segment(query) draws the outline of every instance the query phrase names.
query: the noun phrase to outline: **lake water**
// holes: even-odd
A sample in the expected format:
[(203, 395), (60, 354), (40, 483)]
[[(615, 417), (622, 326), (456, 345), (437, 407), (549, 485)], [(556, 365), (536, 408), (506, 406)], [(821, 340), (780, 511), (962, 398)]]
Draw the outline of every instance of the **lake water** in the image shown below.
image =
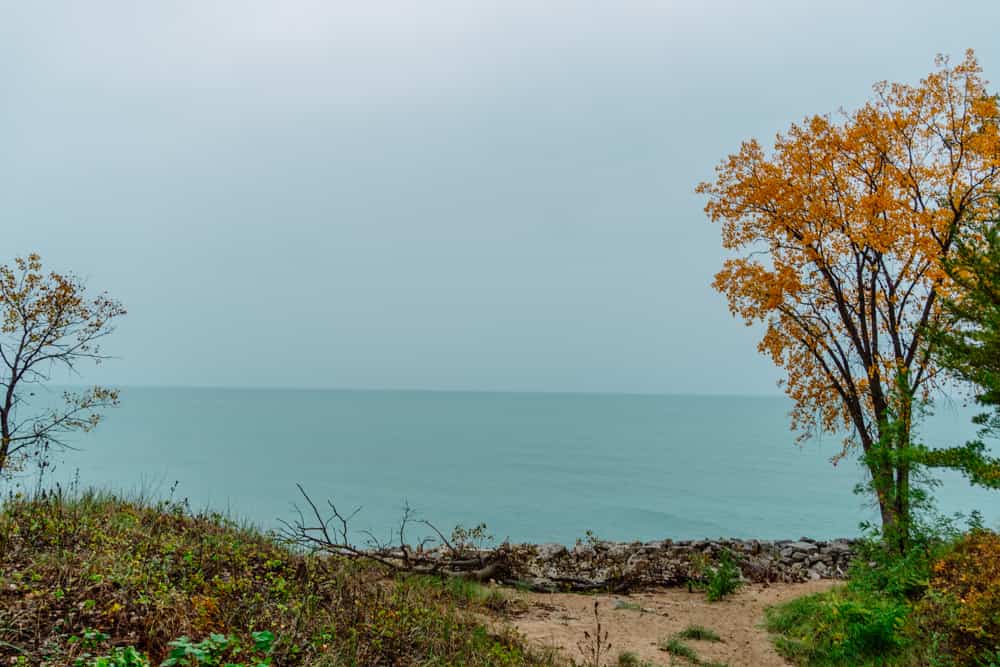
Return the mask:
[[(278, 518), (290, 518), (298, 481), (316, 498), (333, 498), (341, 508), (363, 507), (353, 525), (385, 534), (395, 524), (404, 500), (441, 528), (485, 522), (499, 540), (570, 543), (590, 529), (602, 537), (619, 540), (705, 537), (824, 538), (857, 534), (859, 521), (875, 514), (851, 489), (863, 476), (853, 459), (832, 467), (828, 459), (840, 450), (837, 437), (796, 446), (788, 427), (789, 402), (781, 397), (721, 397), (378, 391), (332, 391), (124, 388), (121, 408), (111, 411), (97, 430), (74, 441), (81, 450), (60, 454), (53, 479), (66, 480), (78, 474), (81, 484), (165, 495), (176, 480), (175, 496), (187, 497), (195, 508), (209, 506), (272, 528)], [(997, 496), (969, 488), (960, 478), (949, 476), (939, 493), (944, 511), (982, 510), (991, 524), (1000, 518)], [(967, 409), (945, 405), (922, 430), (929, 444), (953, 443), (974, 433)]]

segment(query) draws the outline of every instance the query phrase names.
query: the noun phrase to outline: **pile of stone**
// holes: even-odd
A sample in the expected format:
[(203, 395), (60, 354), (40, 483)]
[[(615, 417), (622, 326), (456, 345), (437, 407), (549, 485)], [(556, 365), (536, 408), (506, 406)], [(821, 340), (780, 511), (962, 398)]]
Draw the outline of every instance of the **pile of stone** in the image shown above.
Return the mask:
[(845, 578), (854, 550), (854, 541), (846, 539), (823, 541), (802, 538), (798, 540), (771, 541), (726, 539), (621, 543), (593, 540), (568, 548), (562, 544), (517, 545), (511, 547), (511, 566), (508, 577), (537, 590), (627, 590), (636, 588), (685, 585), (704, 576), (724, 552), (729, 552), (738, 565), (743, 579), (750, 582), (794, 582), (832, 578)]

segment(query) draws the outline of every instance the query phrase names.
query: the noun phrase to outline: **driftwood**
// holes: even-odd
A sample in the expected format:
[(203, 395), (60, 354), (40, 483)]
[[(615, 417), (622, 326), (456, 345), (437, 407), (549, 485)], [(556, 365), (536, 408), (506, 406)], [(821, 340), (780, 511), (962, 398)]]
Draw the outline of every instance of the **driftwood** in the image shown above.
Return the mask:
[[(496, 548), (484, 550), (450, 540), (431, 522), (417, 518), (410, 506), (404, 506), (399, 526), (386, 540), (381, 540), (368, 530), (359, 532), (368, 539), (366, 546), (356, 546), (349, 538), (349, 524), (359, 512), (360, 507), (345, 516), (331, 500), (325, 501), (328, 509), (325, 515), (301, 485), (296, 484), (308, 507), (305, 511), (295, 505), (297, 518), (291, 521), (279, 520), (282, 525), (279, 536), (286, 541), (314, 552), (349, 559), (364, 560), (382, 565), (394, 572), (466, 579), (481, 582), (507, 579), (512, 573), (512, 551), (506, 542)], [(414, 549), (407, 541), (407, 529), (414, 525), (420, 525), (434, 532), (433, 536), (423, 538)]]

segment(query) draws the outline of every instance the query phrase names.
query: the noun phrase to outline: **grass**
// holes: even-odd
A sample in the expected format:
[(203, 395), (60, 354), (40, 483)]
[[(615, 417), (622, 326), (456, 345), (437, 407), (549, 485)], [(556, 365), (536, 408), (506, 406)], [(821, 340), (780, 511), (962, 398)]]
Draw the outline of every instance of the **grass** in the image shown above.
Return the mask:
[(673, 656), (685, 659), (695, 664), (699, 664), (700, 660), (696, 652), (692, 648), (675, 636), (667, 640), (661, 640), (658, 645), (659, 649), (668, 653)]
[[(0, 508), (0, 659), (9, 664), (49, 666), (142, 665), (125, 655), (125, 648), (156, 665), (178, 651), (209, 652), (219, 664), (247, 659), (280, 666), (337, 667), (352, 665), (552, 665), (552, 656), (533, 653), (511, 632), (487, 627), (477, 618), (505, 605), (502, 593), (473, 583), (396, 577), (373, 565), (301, 554), (254, 530), (212, 513), (193, 513), (181, 503), (145, 503), (93, 492), (69, 497), (58, 493), (31, 498), (11, 497)], [(178, 665), (217, 664), (181, 661)], [(260, 638), (274, 635), (264, 646)]]
[(681, 639), (700, 641), (722, 642), (721, 637), (714, 631), (701, 625), (690, 625), (675, 635)]
[(638, 655), (633, 652), (626, 651), (619, 654), (616, 665), (619, 667), (655, 667), (654, 663), (642, 660)]
[(817, 666), (852, 664), (860, 667), (870, 665), (884, 665), (894, 658), (901, 658), (908, 642), (899, 632), (908, 612), (908, 607), (903, 603), (884, 596), (859, 594), (844, 587), (839, 587), (827, 592), (805, 596), (766, 610), (766, 626), (769, 631), (780, 635), (775, 641), (778, 651), (797, 664)]
[(507, 610), (511, 602), (501, 589), (495, 586), (488, 586), (468, 579), (457, 577), (443, 579), (431, 576), (418, 575), (405, 577), (405, 581), (410, 585), (416, 588), (425, 588), (435, 593), (439, 591), (443, 592), (458, 602), (471, 606), (479, 606), (495, 612), (502, 612)]

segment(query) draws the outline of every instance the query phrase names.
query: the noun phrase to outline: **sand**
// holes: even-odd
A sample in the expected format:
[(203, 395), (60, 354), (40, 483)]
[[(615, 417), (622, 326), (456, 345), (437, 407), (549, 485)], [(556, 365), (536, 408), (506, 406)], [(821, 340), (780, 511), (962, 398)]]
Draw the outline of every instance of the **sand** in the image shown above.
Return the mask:
[(586, 630), (594, 634), (594, 604), (596, 600), (602, 623), (612, 644), (608, 664), (615, 664), (620, 652), (629, 651), (657, 665), (688, 664), (685, 660), (675, 658), (657, 647), (658, 642), (691, 625), (700, 625), (715, 631), (722, 638), (721, 642), (683, 640), (698, 653), (701, 661), (725, 663), (732, 667), (742, 666), (767, 667), (788, 665), (774, 649), (767, 632), (761, 627), (766, 606), (811, 593), (829, 589), (835, 582), (826, 580), (796, 584), (748, 585), (732, 597), (720, 602), (708, 603), (702, 593), (688, 593), (686, 589), (672, 589), (627, 595), (594, 595), (527, 593), (515, 593), (521, 612), (513, 621), (514, 626), (530, 641), (540, 645), (558, 647), (565, 656), (580, 661), (584, 658), (578, 647)]

